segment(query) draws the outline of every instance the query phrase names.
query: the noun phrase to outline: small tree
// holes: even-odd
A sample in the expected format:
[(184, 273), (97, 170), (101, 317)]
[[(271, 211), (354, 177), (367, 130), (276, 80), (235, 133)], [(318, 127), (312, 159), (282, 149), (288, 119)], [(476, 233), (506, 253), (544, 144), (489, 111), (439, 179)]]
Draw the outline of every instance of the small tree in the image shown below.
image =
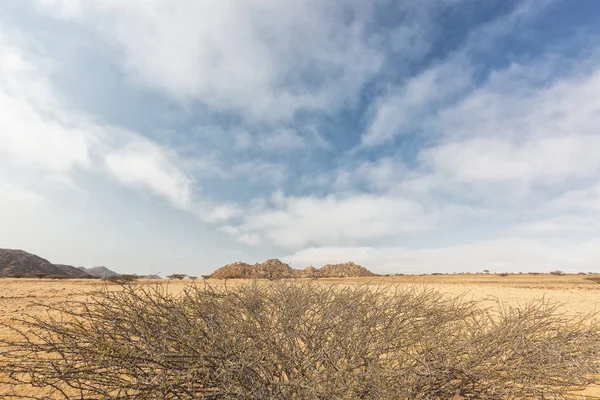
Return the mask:
[(35, 273), (33, 274), (36, 278), (41, 279), (48, 276), (48, 274), (47, 273), (39, 272), (40, 273)]
[(167, 278), (172, 279), (182, 280), (188, 275), (184, 274), (173, 274), (168, 276), (167, 277)]

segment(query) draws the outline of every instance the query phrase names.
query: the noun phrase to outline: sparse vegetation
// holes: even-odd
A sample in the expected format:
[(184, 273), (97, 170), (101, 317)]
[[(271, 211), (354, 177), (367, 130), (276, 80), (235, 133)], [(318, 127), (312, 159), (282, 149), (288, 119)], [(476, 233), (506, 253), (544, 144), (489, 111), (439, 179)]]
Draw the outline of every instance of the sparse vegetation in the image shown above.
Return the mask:
[(600, 276), (593, 276), (589, 277), (587, 277), (584, 279), (600, 284)]
[(20, 339), (0, 341), (0, 353), (6, 361), (0, 365), (0, 372), (7, 374), (12, 384), (30, 384), (47, 389), (64, 398), (106, 399), (292, 399), (450, 399), (457, 395), (470, 399), (545, 398), (570, 398), (568, 392), (591, 384), (599, 372), (600, 328), (590, 317), (569, 317), (558, 312), (557, 306), (543, 300), (516, 308), (499, 305), (491, 309), (461, 298), (448, 298), (430, 289), (361, 286), (349, 287), (308, 283), (254, 282), (229, 289), (192, 284), (179, 296), (169, 294), (164, 286), (127, 286), (117, 291), (106, 288), (84, 303), (76, 303), (44, 318), (30, 317), (20, 321)]
[(565, 275), (565, 273), (563, 271), (559, 270), (555, 270), (550, 272), (551, 275)]
[(124, 284), (131, 283), (137, 280), (138, 276), (130, 274), (120, 274), (122, 275), (118, 275), (108, 276), (102, 279), (104, 280), (104, 281), (117, 284)]
[(169, 279), (173, 279), (182, 280), (188, 275), (184, 274), (173, 274), (166, 277)]
[(62, 275), (51, 274), (46, 276), (47, 279), (62, 280), (70, 279), (70, 277), (63, 275)]

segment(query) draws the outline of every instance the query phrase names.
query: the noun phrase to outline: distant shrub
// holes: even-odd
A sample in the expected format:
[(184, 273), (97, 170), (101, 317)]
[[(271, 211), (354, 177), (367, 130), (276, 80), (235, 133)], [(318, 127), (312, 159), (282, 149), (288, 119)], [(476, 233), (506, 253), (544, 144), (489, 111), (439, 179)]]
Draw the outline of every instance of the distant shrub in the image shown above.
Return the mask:
[(122, 284), (131, 283), (137, 280), (138, 276), (137, 275), (127, 274), (123, 274), (121, 275), (117, 275), (105, 277), (103, 280), (111, 283)]
[(46, 273), (41, 272), (43, 273), (34, 273), (33, 276), (39, 279), (41, 279), (46, 277), (49, 275)]
[(65, 275), (51, 274), (50, 274), (45, 277), (45, 278), (49, 279), (60, 280), (70, 279), (71, 277)]
[(23, 274), (12, 274), (7, 276), (10, 278), (26, 278), (27, 276)]
[(498, 273), (497, 275), (501, 277), (506, 277), (510, 275), (509, 273)]
[(188, 279), (192, 280), (196, 280), (199, 279), (195, 276), (188, 276)]
[(563, 271), (559, 270), (555, 270), (550, 272), (551, 275), (565, 275), (565, 273)]
[(558, 312), (558, 307), (543, 300), (516, 308), (500, 305), (491, 309), (461, 298), (448, 298), (432, 290), (400, 287), (374, 288), (368, 286), (348, 287), (313, 283), (255, 282), (228, 289), (204, 285), (187, 287), (181, 295), (170, 294), (166, 286), (142, 287), (126, 286), (123, 291), (105, 289), (87, 301), (64, 310), (68, 316), (51, 314), (45, 319), (26, 318), (20, 322), (20, 335), (9, 335), (0, 340), (0, 373), (13, 385), (32, 384), (49, 392), (47, 397), (60, 396), (63, 389), (75, 392), (62, 398), (121, 399), (384, 399), (450, 399), (456, 396), (468, 399), (569, 398), (569, 393), (597, 381), (600, 370), (600, 327), (588, 317), (568, 317)]
[(182, 280), (183, 279), (188, 275), (185, 274), (174, 274), (167, 276), (167, 278), (172, 279)]

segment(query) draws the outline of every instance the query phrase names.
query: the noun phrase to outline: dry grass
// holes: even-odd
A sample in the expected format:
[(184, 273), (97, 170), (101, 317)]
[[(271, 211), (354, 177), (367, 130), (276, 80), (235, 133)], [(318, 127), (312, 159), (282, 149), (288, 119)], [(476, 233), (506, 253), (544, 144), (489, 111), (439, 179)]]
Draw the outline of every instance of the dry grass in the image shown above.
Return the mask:
[[(476, 300), (479, 305), (493, 305), (497, 299), (513, 306), (523, 305), (533, 300), (543, 298), (555, 300), (564, 304), (562, 318), (593, 311), (600, 302), (600, 285), (580, 275), (511, 275), (504, 277), (492, 275), (450, 275), (448, 276), (426, 276), (418, 277), (410, 276), (361, 279), (330, 279), (318, 280), (314, 286), (328, 285), (332, 283), (356, 289), (357, 285), (366, 285), (397, 284), (404, 288), (424, 285), (451, 296), (467, 293), (463, 300)], [(122, 289), (115, 285), (105, 288), (102, 282), (73, 280), (69, 281), (23, 280), (8, 280), (2, 280), (3, 285), (0, 290), (0, 322), (13, 323), (12, 318), (21, 318), (26, 311), (36, 317), (43, 316), (46, 308), (33, 303), (41, 303), (52, 306), (64, 306), (66, 301), (83, 301), (105, 289), (117, 292)], [(185, 286), (186, 281), (169, 283), (164, 294), (180, 296)], [(0, 394), (6, 396), (8, 389), (15, 389), (19, 395), (31, 394), (31, 388), (22, 385), (15, 387), (0, 387)], [(362, 343), (361, 339), (369, 336), (359, 335), (352, 341), (359, 349), (351, 354), (360, 354), (359, 350), (373, 344), (373, 339)], [(4, 329), (0, 333), (1, 338), (12, 340), (16, 339), (14, 331)], [(227, 286), (231, 289), (248, 283), (241, 281), (228, 281)], [(537, 303), (540, 308), (529, 310), (535, 313), (546, 310), (544, 303)], [(223, 281), (212, 282), (217, 291), (223, 285)], [(585, 394), (589, 395), (598, 394), (592, 386)], [(545, 375), (550, 380), (554, 379), (550, 368)], [(152, 282), (140, 283), (138, 287), (149, 287), (144, 285), (157, 283)], [(32, 398), (41, 398), (43, 392), (37, 392)], [(440, 338), (452, 339), (451, 335), (443, 334)], [(361, 398), (387, 398), (366, 395)], [(349, 395), (343, 395), (338, 398), (354, 398)], [(487, 396), (487, 398), (509, 398), (508, 396), (500, 397)], [(313, 398), (335, 398), (330, 396), (312, 397)], [(317, 390), (323, 387), (323, 383), (312, 390)], [(160, 397), (142, 396), (141, 398), (162, 398)], [(313, 376), (310, 382), (319, 382)], [(440, 315), (436, 314), (435, 319), (440, 321)], [(457, 365), (464, 368), (463, 361)], [(452, 346), (445, 346), (452, 352)], [(414, 394), (406, 397), (416, 398)], [(494, 343), (488, 339), (488, 345)], [(552, 310), (553, 315), (559, 310)], [(555, 386), (561, 382), (554, 381)], [(495, 343), (495, 347), (502, 347)], [(456, 386), (449, 389), (456, 390)], [(179, 398), (191, 398), (183, 396)]]

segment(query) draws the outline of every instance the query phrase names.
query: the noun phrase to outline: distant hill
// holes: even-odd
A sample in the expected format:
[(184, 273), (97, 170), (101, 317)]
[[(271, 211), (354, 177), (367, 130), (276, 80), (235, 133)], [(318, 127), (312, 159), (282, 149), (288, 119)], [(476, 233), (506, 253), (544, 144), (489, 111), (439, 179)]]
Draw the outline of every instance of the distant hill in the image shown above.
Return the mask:
[(242, 279), (246, 278), (269, 279), (298, 278), (316, 278), (339, 277), (351, 277), (374, 276), (374, 274), (363, 267), (352, 262), (340, 264), (330, 264), (318, 269), (311, 266), (303, 270), (294, 269), (277, 259), (271, 259), (264, 262), (251, 265), (240, 261), (226, 265), (218, 269), (211, 274), (209, 278), (224, 279)]
[(63, 271), (61, 275), (66, 275), (75, 278), (90, 278), (95, 276), (91, 274), (90, 274), (84, 270), (82, 270), (79, 268), (70, 265), (58, 264), (52, 264), (56, 267)]
[(78, 269), (88, 274), (98, 278), (103, 278), (120, 275), (119, 274), (103, 266), (98, 266), (96, 267), (87, 268), (83, 267), (79, 267)]
[[(54, 264), (43, 258), (33, 254), (21, 250), (7, 249), (0, 249), (0, 277), (15, 276), (33, 277), (36, 274), (42, 274), (64, 276), (75, 278), (94, 278), (99, 276), (94, 274), (95, 268), (86, 269), (82, 267), (78, 268), (70, 265)], [(105, 269), (110, 273), (117, 274), (112, 271)]]

